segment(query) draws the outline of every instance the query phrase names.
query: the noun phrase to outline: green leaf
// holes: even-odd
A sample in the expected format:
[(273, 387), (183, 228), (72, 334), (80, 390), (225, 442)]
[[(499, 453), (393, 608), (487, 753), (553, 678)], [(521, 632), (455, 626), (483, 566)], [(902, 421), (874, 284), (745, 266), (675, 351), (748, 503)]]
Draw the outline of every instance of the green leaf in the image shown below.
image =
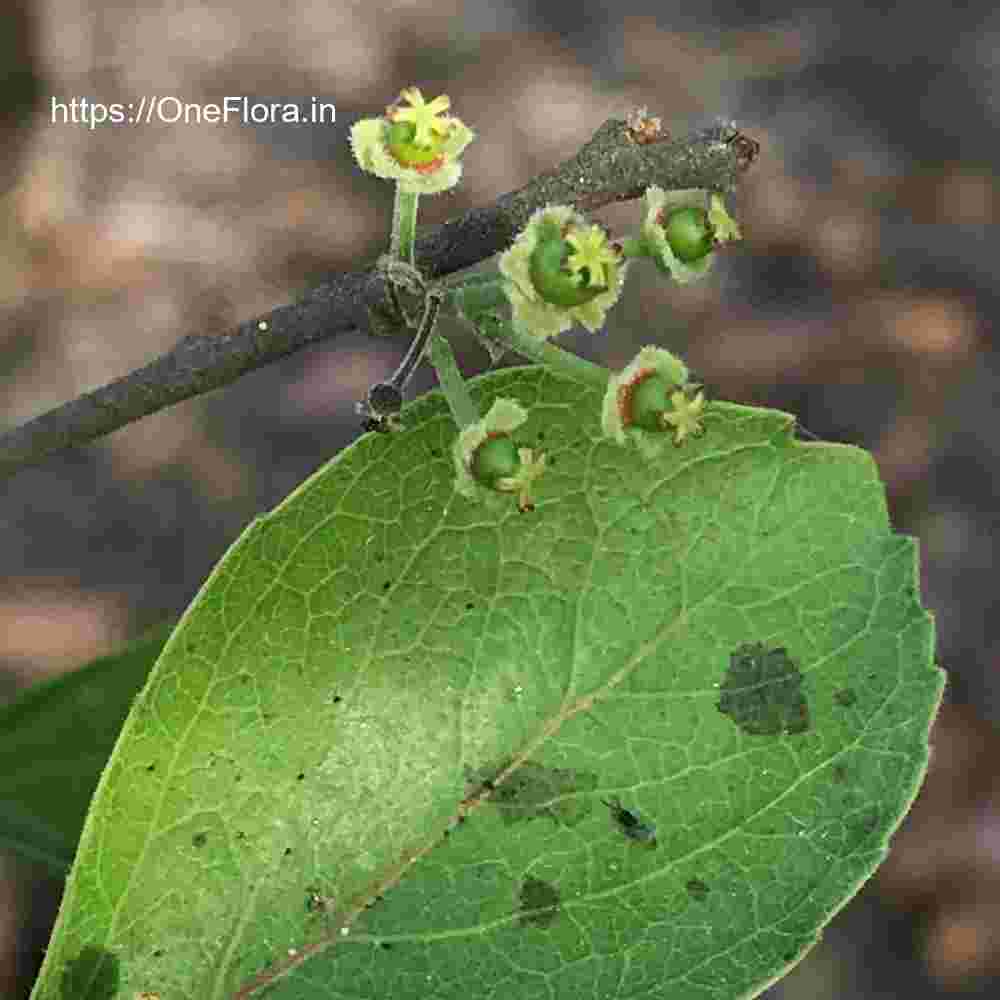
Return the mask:
[(249, 528), (218, 565), (166, 645), (101, 780), (34, 998), (63, 998), (66, 969), (88, 969), (94, 996), (328, 998), (647, 997), (698, 1000), (754, 995), (796, 962), (886, 855), (888, 840), (916, 794), (928, 760), (927, 735), (945, 680), (933, 662), (933, 625), (918, 599), (914, 540), (892, 534), (873, 460), (855, 447), (795, 442), (787, 414), (718, 402), (705, 411), (706, 433), (650, 462), (600, 436), (601, 393), (529, 366), (485, 375), (471, 385), (482, 412), (500, 394), (531, 410), (518, 435), (549, 454), (533, 514), (502, 506), (496, 514), (454, 492), (451, 448), (456, 430), (437, 391), (403, 409), (404, 432), (362, 437)]
[(29, 688), (14, 701), (0, 710), (0, 846), (49, 865), (56, 873), (65, 874), (70, 868), (90, 801), (135, 696), (145, 682), (173, 626), (172, 622), (154, 629), (113, 655), (105, 656), (80, 669)]

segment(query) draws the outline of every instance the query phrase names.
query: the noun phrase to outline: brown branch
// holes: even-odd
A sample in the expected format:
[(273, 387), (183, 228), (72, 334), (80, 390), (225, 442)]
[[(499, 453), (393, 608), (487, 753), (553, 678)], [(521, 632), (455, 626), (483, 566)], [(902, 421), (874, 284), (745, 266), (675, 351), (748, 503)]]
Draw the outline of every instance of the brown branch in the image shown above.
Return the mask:
[[(367, 329), (369, 308), (384, 307), (386, 292), (382, 277), (373, 270), (339, 274), (310, 290), (298, 301), (239, 325), (234, 332), (223, 335), (192, 334), (182, 338), (173, 349), (141, 368), (51, 410), (0, 436), (0, 478), (66, 447), (81, 445), (177, 402), (217, 389), (260, 367), (354, 327)], [(424, 272), (434, 279), (468, 268), (507, 248), (533, 212), (545, 204), (573, 204), (582, 211), (641, 196), (650, 183), (668, 189), (705, 188), (728, 193), (734, 190), (739, 174), (755, 156), (754, 144), (729, 124), (720, 123), (679, 140), (636, 132), (625, 120), (612, 118), (605, 122), (575, 156), (489, 206), (472, 210), (418, 239), (415, 252)]]

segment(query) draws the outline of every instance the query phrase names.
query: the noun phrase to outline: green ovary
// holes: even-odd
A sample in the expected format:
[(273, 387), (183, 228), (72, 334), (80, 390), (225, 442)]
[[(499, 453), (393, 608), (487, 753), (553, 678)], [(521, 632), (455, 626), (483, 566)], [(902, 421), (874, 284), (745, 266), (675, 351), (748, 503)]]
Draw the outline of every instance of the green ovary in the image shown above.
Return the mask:
[(514, 476), (520, 468), (521, 463), (517, 447), (509, 436), (501, 435), (489, 438), (481, 444), (474, 454), (471, 465), (471, 470), (476, 479), (484, 484), (494, 488), (497, 481), (502, 478)]
[(684, 263), (692, 263), (700, 259), (713, 250), (713, 231), (708, 222), (706, 211), (699, 208), (684, 208), (670, 214), (663, 225), (666, 238), (674, 254)]
[(577, 277), (564, 266), (572, 248), (559, 235), (555, 234), (547, 238), (540, 238), (530, 257), (530, 273), (533, 285), (542, 299), (553, 305), (568, 308), (585, 304), (607, 290), (607, 285), (590, 285), (591, 276), (588, 269), (584, 268)]
[(662, 415), (673, 408), (668, 395), (678, 388), (672, 385), (662, 375), (652, 374), (644, 378), (632, 388), (630, 396), (630, 412), (628, 416), (628, 424), (652, 431), (660, 431), (664, 429)]
[(392, 122), (388, 128), (386, 143), (389, 150), (393, 157), (401, 164), (408, 167), (418, 167), (430, 164), (440, 157), (440, 141), (428, 146), (418, 146), (413, 143), (413, 138), (416, 132), (416, 128), (413, 122)]

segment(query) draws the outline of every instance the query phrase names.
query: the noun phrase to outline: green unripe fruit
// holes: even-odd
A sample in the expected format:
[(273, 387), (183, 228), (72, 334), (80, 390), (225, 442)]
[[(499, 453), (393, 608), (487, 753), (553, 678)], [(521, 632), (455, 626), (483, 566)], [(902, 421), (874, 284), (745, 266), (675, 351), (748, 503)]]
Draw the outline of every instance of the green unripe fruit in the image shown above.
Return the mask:
[(605, 285), (588, 285), (591, 278), (587, 269), (583, 268), (577, 276), (566, 267), (566, 262), (572, 249), (561, 236), (556, 227), (551, 235), (543, 235), (532, 252), (530, 262), (530, 273), (535, 289), (544, 300), (550, 304), (566, 308), (585, 304), (607, 290)]
[(684, 263), (691, 263), (701, 259), (713, 249), (713, 230), (708, 221), (706, 210), (691, 207), (677, 210), (669, 215), (663, 225), (666, 238), (674, 254)]
[(489, 437), (477, 448), (471, 463), (471, 471), (475, 478), (485, 485), (495, 488), (496, 482), (501, 478), (514, 476), (520, 469), (521, 463), (517, 447), (507, 434)]
[(629, 400), (628, 424), (652, 431), (660, 431), (664, 429), (662, 414), (673, 408), (668, 396), (678, 388), (660, 374), (649, 374), (632, 387)]
[(434, 146), (418, 146), (413, 143), (413, 139), (416, 133), (416, 127), (412, 122), (404, 121), (389, 124), (387, 142), (388, 149), (394, 158), (401, 164), (408, 167), (418, 167), (427, 165), (432, 163), (440, 157), (440, 150)]

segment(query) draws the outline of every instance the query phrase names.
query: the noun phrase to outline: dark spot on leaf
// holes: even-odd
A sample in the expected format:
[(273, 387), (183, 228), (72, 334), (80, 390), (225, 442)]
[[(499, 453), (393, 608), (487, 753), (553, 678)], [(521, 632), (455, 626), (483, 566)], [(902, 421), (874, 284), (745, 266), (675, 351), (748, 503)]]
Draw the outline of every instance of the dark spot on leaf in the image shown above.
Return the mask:
[(545, 436), (544, 431), (540, 430), (539, 430), (537, 434), (538, 439), (543, 441)]
[(436, 448), (431, 448), (430, 453), (433, 457), (438, 458), (441, 454), (440, 450)]
[(384, 591), (387, 591), (391, 586), (391, 581), (384, 581), (382, 587)]
[(686, 888), (690, 896), (699, 902), (704, 900), (707, 896), (709, 892), (709, 887), (702, 881), (698, 879), (691, 879), (686, 884)]
[(833, 767), (832, 773), (833, 781), (836, 783), (843, 783), (847, 777), (847, 768), (842, 765), (838, 764)]
[(339, 703), (343, 700), (341, 696), (337, 695), (335, 695), (333, 699), (333, 703), (335, 704)]
[(522, 883), (519, 894), (519, 914), (518, 919), (521, 925), (534, 924), (540, 926), (549, 926), (557, 917), (560, 904), (560, 893), (550, 882), (529, 877)]
[(244, 831), (238, 831), (236, 835), (237, 839), (243, 839), (247, 836), (246, 835)]
[(849, 689), (839, 689), (834, 692), (834, 700), (836, 704), (842, 707), (849, 707), (855, 704), (857, 697), (853, 690)]
[(89, 946), (83, 949), (77, 957), (67, 962), (62, 974), (60, 984), (60, 1000), (110, 1000), (118, 991), (120, 978), (119, 961), (111, 952), (101, 948)]
[(199, 832), (192, 836), (192, 843), (195, 848), (202, 848), (207, 842), (207, 834), (204, 832)]
[(488, 804), (498, 808), (505, 825), (546, 816), (559, 824), (576, 825), (594, 808), (587, 794), (596, 790), (598, 782), (596, 774), (579, 770), (546, 767), (529, 760), (522, 762), (500, 781), (499, 776), (512, 764), (510, 757), (475, 771), (467, 770), (466, 799), (477, 798), (489, 794)]
[(465, 605), (466, 610), (470, 611), (474, 609), (474, 604), (470, 602)]
[(165, 953), (165, 949), (158, 949), (160, 948), (154, 950), (152, 954), (154, 958), (158, 958), (162, 957)]
[(811, 728), (808, 705), (802, 689), (802, 673), (783, 647), (768, 649), (762, 643), (742, 644), (730, 655), (730, 664), (721, 688), (718, 709), (749, 735), (799, 734)]
[(388, 950), (392, 949), (393, 945), (388, 942), (379, 942), (379, 947), (384, 950)]
[(290, 847), (286, 847), (285, 851), (284, 852), (284, 856), (287, 857), (293, 853), (293, 849)]
[(151, 764), (147, 765), (146, 770), (150, 773), (154, 771), (156, 767), (156, 766), (155, 762)]
[(299, 772), (297, 776), (297, 780), (300, 781), (304, 780), (305, 776), (304, 772)]

